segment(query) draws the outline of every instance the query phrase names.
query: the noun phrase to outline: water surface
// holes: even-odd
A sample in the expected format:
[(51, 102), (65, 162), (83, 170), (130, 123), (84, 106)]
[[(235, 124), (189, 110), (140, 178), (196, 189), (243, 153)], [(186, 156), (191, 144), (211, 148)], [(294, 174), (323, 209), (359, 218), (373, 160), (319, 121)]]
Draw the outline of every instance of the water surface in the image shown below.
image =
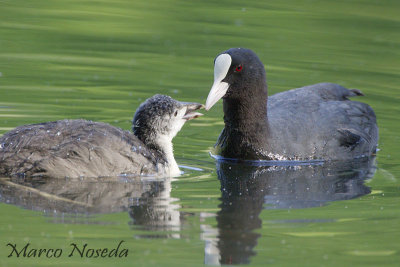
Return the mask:
[[(399, 229), (400, 221), (400, 170), (399, 135), (400, 97), (399, 88), (400, 36), (399, 1), (267, 1), (147, 1), (0, 1), (0, 135), (19, 125), (68, 118), (81, 118), (105, 122), (128, 130), (134, 111), (143, 100), (157, 93), (167, 94), (182, 101), (204, 102), (213, 80), (213, 58), (220, 52), (231, 47), (248, 47), (257, 52), (266, 67), (270, 94), (318, 82), (335, 82), (347, 87), (361, 89), (366, 96), (358, 100), (371, 104), (377, 114), (380, 133), (379, 150), (376, 159), (339, 165), (283, 166), (243, 166), (227, 162), (217, 162), (208, 154), (223, 126), (221, 101), (204, 116), (187, 124), (174, 140), (175, 156), (185, 174), (175, 179), (146, 179), (123, 177), (101, 179), (53, 180), (0, 178), (0, 247), (0, 266), (102, 266), (119, 265), (198, 266), (216, 263), (288, 266), (397, 266), (400, 261)], [(89, 259), (64, 255), (58, 259), (6, 257), (10, 251), (7, 243), (23, 245), (28, 243), (37, 248), (60, 248), (67, 252), (71, 243), (86, 244), (94, 248), (115, 247), (122, 239), (129, 252), (128, 258), (105, 258)]]

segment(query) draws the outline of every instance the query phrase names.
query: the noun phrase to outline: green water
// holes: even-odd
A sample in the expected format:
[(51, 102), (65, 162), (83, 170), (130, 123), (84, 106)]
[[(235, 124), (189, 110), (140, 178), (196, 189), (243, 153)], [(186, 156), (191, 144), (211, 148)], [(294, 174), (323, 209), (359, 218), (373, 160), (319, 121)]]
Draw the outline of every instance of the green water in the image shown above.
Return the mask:
[[(353, 199), (331, 202), (327, 199), (316, 206), (291, 209), (287, 207), (271, 208), (237, 207), (237, 215), (222, 213), (224, 203), (214, 161), (208, 154), (223, 126), (221, 101), (203, 117), (188, 123), (174, 140), (175, 154), (178, 164), (198, 168), (202, 170), (182, 168), (186, 174), (174, 180), (145, 182), (137, 181), (76, 181), (77, 185), (54, 181), (33, 191), (6, 183), (7, 192), (17, 192), (10, 204), (0, 203), (0, 266), (201, 266), (210, 259), (207, 249), (217, 251), (219, 232), (229, 236), (230, 222), (249, 215), (247, 211), (254, 211), (256, 223), (243, 232), (249, 243), (236, 255), (242, 257), (240, 262), (258, 266), (269, 264), (279, 266), (398, 266), (400, 259), (400, 134), (400, 86), (400, 2), (396, 1), (153, 1), (54, 1), (42, 0), (36, 1), (2, 0), (0, 7), (0, 135), (19, 125), (68, 118), (82, 118), (106, 122), (128, 130), (134, 111), (143, 100), (157, 93), (167, 94), (182, 101), (204, 102), (213, 80), (213, 58), (220, 52), (231, 47), (249, 47), (257, 53), (266, 66), (270, 94), (309, 84), (327, 81), (362, 90), (365, 95), (361, 100), (371, 105), (377, 114), (380, 135), (376, 174), (359, 187), (371, 188)], [(92, 258), (68, 257), (71, 242), (96, 248), (115, 248), (121, 240), (125, 241), (122, 246), (130, 250), (127, 258)], [(25, 258), (7, 257), (11, 250), (7, 242), (21, 246), (30, 243), (33, 248), (61, 248), (64, 252), (60, 258)], [(145, 208), (170, 216), (170, 224), (157, 225), (157, 217), (138, 220), (126, 206), (136, 206), (135, 214), (145, 214)], [(86, 193), (107, 201), (100, 208), (81, 206)], [(52, 197), (63, 188), (80, 202), (74, 203)], [(142, 192), (154, 192), (154, 202), (148, 197), (146, 204), (136, 202)], [(235, 242), (235, 231), (226, 242)], [(107, 187), (115, 194), (107, 195)], [(76, 212), (63, 213), (63, 209)]]

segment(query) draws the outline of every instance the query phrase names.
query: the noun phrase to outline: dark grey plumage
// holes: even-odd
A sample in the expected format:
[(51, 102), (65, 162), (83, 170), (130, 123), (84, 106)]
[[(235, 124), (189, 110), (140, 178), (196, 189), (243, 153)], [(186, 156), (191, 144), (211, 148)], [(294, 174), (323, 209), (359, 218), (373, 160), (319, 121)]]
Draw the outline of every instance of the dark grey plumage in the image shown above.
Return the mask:
[[(309, 160), (313, 159), (336, 160), (350, 159), (370, 155), (376, 151), (378, 136), (378, 131), (375, 114), (371, 107), (364, 103), (350, 101), (348, 97), (363, 95), (359, 90), (350, 90), (334, 83), (323, 83), (307, 86), (276, 94), (268, 98), (265, 72), (263, 64), (252, 50), (235, 48), (228, 50), (219, 55), (227, 54), (232, 58), (232, 62), (222, 83), (228, 83), (229, 87), (223, 97), (224, 115), (225, 126), (215, 146), (217, 153), (229, 158), (278, 160)], [(209, 109), (216, 100), (211, 91), (205, 109)], [(237, 71), (237, 66), (241, 66), (241, 70)]]
[[(165, 175), (169, 176), (168, 169), (171, 165), (176, 163), (173, 157), (169, 159), (164, 147), (155, 145), (160, 134), (170, 133), (171, 138), (166, 141), (166, 146), (170, 146), (172, 152), (172, 139), (187, 119), (199, 116), (199, 114), (190, 112), (203, 106), (201, 104), (191, 103), (186, 104), (175, 100), (167, 96), (157, 95), (145, 101), (138, 109), (134, 119), (134, 133), (120, 129), (105, 123), (82, 120), (65, 120), (20, 126), (2, 136), (0, 140), (0, 175), (11, 176), (83, 177), (115, 176), (123, 174), (136, 175)], [(179, 112), (187, 118), (173, 116), (174, 111)]]

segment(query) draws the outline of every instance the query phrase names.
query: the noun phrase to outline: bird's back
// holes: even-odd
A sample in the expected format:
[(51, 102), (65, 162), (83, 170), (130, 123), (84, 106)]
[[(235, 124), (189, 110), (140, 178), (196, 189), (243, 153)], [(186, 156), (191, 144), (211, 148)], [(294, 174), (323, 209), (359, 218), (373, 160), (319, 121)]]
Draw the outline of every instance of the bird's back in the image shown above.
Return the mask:
[(68, 177), (81, 177), (115, 176), (121, 174), (140, 175), (160, 172), (158, 167), (165, 163), (158, 153), (148, 148), (132, 133), (112, 126), (108, 124), (83, 120), (63, 120), (59, 121), (17, 127), (0, 138), (0, 174), (10, 176), (20, 175), (33, 176)]
[(279, 154), (283, 152), (287, 157), (297, 159), (316, 159), (335, 160), (356, 158), (362, 156), (368, 156), (375, 152), (378, 138), (378, 131), (375, 114), (370, 106), (364, 103), (349, 100), (348, 97), (363, 95), (360, 91), (347, 89), (339, 85), (330, 83), (320, 83), (276, 94), (268, 98), (268, 119), (270, 130), (268, 134), (269, 148), (273, 154)]

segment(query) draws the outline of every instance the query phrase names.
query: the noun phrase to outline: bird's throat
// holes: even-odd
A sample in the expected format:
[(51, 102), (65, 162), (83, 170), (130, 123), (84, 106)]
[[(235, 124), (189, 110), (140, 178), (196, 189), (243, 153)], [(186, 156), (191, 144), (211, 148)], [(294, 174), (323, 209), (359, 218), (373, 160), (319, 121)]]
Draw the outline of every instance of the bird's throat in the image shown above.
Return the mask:
[(236, 155), (246, 151), (250, 152), (243, 156), (243, 158), (259, 158), (259, 149), (263, 150), (268, 142), (268, 135), (269, 131), (267, 115), (267, 98), (266, 96), (259, 99), (253, 99), (248, 102), (246, 98), (236, 99), (228, 98), (224, 100), (224, 117), (225, 127), (224, 131), (227, 138), (224, 146), (227, 154), (222, 156), (230, 157), (232, 153)]
[(172, 140), (173, 139), (168, 136), (162, 135), (157, 137), (155, 141), (155, 145), (162, 155), (165, 157), (166, 161), (166, 173), (170, 176), (179, 176), (181, 172), (178, 166), (174, 157), (173, 150), (173, 145)]
[(267, 127), (267, 97), (266, 95), (259, 98), (228, 98), (224, 99), (223, 103), (224, 117), (225, 126), (240, 129), (244, 128), (245, 129), (249, 127), (261, 130), (260, 128)]

